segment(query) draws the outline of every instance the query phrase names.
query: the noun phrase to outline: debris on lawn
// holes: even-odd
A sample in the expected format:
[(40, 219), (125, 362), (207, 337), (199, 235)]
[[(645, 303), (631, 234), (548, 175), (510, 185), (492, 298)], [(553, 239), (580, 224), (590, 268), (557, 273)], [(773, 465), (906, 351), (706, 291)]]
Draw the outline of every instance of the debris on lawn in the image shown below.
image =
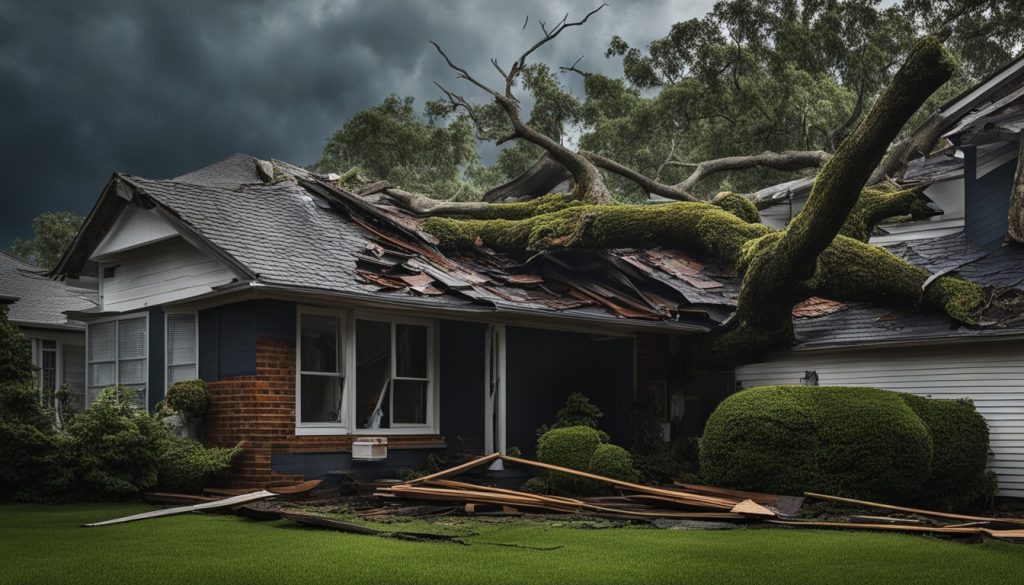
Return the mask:
[[(447, 517), (467, 515), (483, 521), (498, 522), (500, 517), (558, 520), (555, 525), (601, 528), (640, 522), (659, 528), (683, 530), (727, 529), (739, 526), (847, 529), (929, 534), (978, 541), (985, 537), (1024, 542), (1024, 518), (999, 518), (919, 509), (808, 492), (802, 497), (775, 495), (678, 482), (667, 488), (643, 485), (513, 456), (495, 453), (440, 471), (405, 481), (379, 481), (356, 485), (351, 495), (326, 494), (319, 480), (260, 491), (207, 489), (204, 496), (160, 493), (146, 494), (147, 500), (158, 503), (189, 504), (86, 525), (101, 526), (184, 513), (226, 510), (253, 520), (288, 520), (305, 526), (357, 534), (389, 537), (418, 541), (440, 541), (464, 544), (465, 535), (382, 528), (385, 524), (426, 521), (435, 526), (458, 525), (459, 520)], [(575, 476), (614, 488), (615, 495), (575, 497), (535, 493), (451, 479), (457, 475), (497, 461)], [(281, 499), (300, 500), (285, 504)]]

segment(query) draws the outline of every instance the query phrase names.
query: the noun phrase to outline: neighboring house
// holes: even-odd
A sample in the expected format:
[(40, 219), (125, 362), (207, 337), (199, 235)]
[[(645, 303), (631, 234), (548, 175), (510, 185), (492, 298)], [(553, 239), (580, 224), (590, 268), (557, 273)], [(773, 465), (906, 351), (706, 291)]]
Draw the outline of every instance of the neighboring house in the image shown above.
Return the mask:
[[(118, 173), (111, 179), (55, 273), (68, 278), (97, 278), (99, 306), (68, 313), (87, 324), (87, 403), (105, 386), (119, 384), (138, 388), (141, 401), (153, 409), (173, 382), (198, 377), (210, 383), (213, 403), (206, 422), (206, 441), (227, 447), (243, 440), (248, 446), (233, 481), (237, 485), (268, 485), (355, 467), (367, 474), (419, 465), (430, 452), (477, 453), (516, 446), (531, 454), (539, 425), (550, 423), (570, 392), (582, 391), (606, 413), (602, 425), (616, 442), (629, 443), (629, 416), (634, 395), (658, 397), (660, 417), (686, 436), (699, 436), (706, 416), (733, 387), (731, 373), (697, 372), (673, 359), (677, 336), (711, 331), (732, 314), (737, 291), (735, 279), (678, 251), (660, 250), (551, 254), (522, 265), (488, 251), (443, 255), (411, 218), (385, 205), (378, 205), (290, 165), (236, 155), (175, 179), (155, 181)], [(389, 459), (376, 463), (352, 462), (350, 452), (354, 438), (388, 437)], [(682, 400), (684, 386), (702, 380), (704, 389)]]
[[(846, 304), (817, 299), (798, 308), (795, 328), (799, 343), (790, 351), (768, 356), (761, 362), (736, 368), (736, 381), (744, 386), (815, 382), (822, 385), (874, 386), (936, 398), (971, 399), (990, 425), (991, 467), (999, 475), (1000, 495), (1024, 498), (1024, 321), (1009, 320), (979, 328), (959, 326), (942, 315), (930, 312), (910, 314), (864, 303)], [(1024, 290), (1024, 245), (1006, 240), (1008, 207), (1024, 128), (1024, 59), (1019, 59), (946, 106), (945, 113), (956, 122), (945, 136), (951, 145), (940, 152), (909, 164), (903, 183), (932, 183), (925, 192), (946, 212), (930, 219), (883, 226), (871, 241), (935, 274), (955, 274), (998, 290)], [(798, 193), (781, 199), (764, 211), (765, 222), (784, 224), (792, 210), (801, 208), (807, 194)]]
[(75, 287), (47, 278), (45, 270), (27, 263), (5, 252), (0, 249), (0, 301), (9, 305), (8, 319), (21, 330), (31, 345), (33, 365), (38, 368), (37, 381), (40, 388), (54, 389), (66, 384), (71, 394), (71, 406), (79, 410), (85, 405), (85, 323), (68, 319), (64, 311), (86, 310), (95, 306), (96, 291), (88, 288)]

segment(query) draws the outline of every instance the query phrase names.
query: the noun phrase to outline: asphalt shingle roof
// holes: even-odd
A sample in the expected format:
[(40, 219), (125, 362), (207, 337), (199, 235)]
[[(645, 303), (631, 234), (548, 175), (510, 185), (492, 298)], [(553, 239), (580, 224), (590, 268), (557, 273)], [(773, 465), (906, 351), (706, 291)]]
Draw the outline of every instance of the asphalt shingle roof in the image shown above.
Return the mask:
[(69, 321), (62, 311), (73, 310), (87, 310), (96, 306), (97, 293), (93, 290), (71, 287), (63, 282), (47, 278), (43, 269), (27, 263), (5, 252), (0, 249), (0, 297), (14, 297), (18, 299), (11, 304), (8, 316), (9, 320), (17, 324), (28, 326), (70, 328), (85, 328), (81, 322)]

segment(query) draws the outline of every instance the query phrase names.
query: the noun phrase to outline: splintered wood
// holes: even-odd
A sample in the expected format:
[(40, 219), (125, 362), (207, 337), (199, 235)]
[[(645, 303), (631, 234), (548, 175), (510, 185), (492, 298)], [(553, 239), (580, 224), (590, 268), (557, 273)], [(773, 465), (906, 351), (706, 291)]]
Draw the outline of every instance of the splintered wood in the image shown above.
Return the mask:
[[(467, 513), (475, 513), (479, 507), (488, 506), (514, 514), (523, 511), (589, 514), (620, 519), (647, 520), (662, 518), (686, 520), (742, 520), (776, 518), (776, 512), (746, 497), (741, 498), (642, 485), (521, 458), (494, 453), (449, 469), (391, 486), (378, 488), (375, 495), (382, 497), (433, 501), (460, 504)], [(446, 479), (451, 476), (498, 460), (571, 475), (610, 485), (630, 495), (616, 498), (577, 498), (531, 493)]]
[[(845, 518), (805, 520), (796, 517), (804, 498), (760, 493), (681, 483), (677, 482), (672, 488), (647, 486), (522, 458), (493, 453), (457, 466), (405, 482), (378, 488), (375, 494), (382, 498), (443, 502), (471, 514), (490, 512), (510, 514), (535, 513), (585, 514), (617, 519), (650, 521), (656, 519), (751, 522), (764, 521), (774, 525), (787, 527), (873, 530), (971, 537), (985, 536), (1003, 539), (1024, 539), (1024, 520), (964, 515), (902, 507), (806, 492), (805, 497), (882, 510), (916, 517), (853, 515)], [(620, 495), (582, 498), (532, 493), (454, 480), (452, 476), (490, 463), (497, 460), (570, 475), (616, 487)]]

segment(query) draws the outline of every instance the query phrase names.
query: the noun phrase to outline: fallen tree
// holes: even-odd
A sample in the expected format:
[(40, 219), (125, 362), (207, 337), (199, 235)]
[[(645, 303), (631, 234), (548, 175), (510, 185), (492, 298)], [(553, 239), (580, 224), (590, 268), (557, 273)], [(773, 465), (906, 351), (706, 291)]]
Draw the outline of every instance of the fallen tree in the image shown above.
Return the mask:
[[(931, 213), (917, 190), (864, 189), (876, 170), (888, 163), (887, 149), (910, 117), (953, 74), (953, 60), (936, 37), (920, 39), (901, 68), (858, 125), (831, 155), (820, 152), (772, 153), (702, 162), (687, 180), (666, 186), (594, 153), (576, 152), (532, 129), (520, 116), (519, 103), (512, 91), (529, 55), (568, 28), (584, 24), (601, 6), (578, 22), (563, 20), (551, 29), (544, 27), (544, 37), (516, 60), (507, 72), (494, 61), (505, 82), (503, 91), (494, 90), (454, 63), (438, 44), (433, 45), (459, 77), (486, 91), (505, 114), (514, 131), (507, 139), (522, 139), (541, 147), (573, 175), (574, 190), (517, 203), (443, 202), (393, 188), (383, 191), (394, 203), (425, 219), (423, 229), (437, 238), (443, 247), (472, 248), (483, 246), (518, 257), (564, 250), (594, 250), (612, 248), (678, 247), (697, 251), (734, 267), (742, 279), (736, 318), (730, 329), (698, 344), (703, 358), (720, 363), (732, 363), (793, 341), (792, 307), (814, 294), (842, 301), (870, 301), (902, 309), (937, 308), (961, 323), (974, 324), (985, 301), (984, 289), (974, 283), (947, 276), (937, 278), (882, 249), (866, 243), (872, 228), (887, 217)], [(713, 172), (761, 165), (788, 170), (821, 165), (806, 206), (784, 230), (773, 230), (759, 223), (756, 207), (745, 197), (724, 192), (712, 201), (700, 201), (688, 189)], [(614, 203), (599, 168), (634, 181), (650, 192), (680, 200), (662, 205), (629, 205)], [(453, 108), (462, 108), (473, 118), (475, 110), (464, 98), (442, 87)]]

